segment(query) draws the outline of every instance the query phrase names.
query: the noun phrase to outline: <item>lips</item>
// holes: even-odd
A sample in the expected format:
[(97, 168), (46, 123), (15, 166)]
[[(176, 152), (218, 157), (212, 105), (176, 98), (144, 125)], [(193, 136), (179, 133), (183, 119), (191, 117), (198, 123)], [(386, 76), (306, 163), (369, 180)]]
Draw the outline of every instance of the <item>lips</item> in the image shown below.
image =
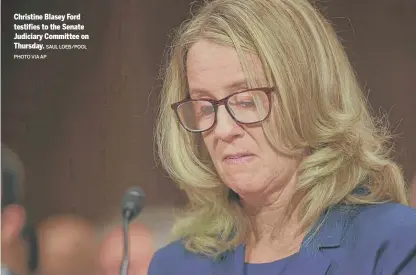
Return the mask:
[(223, 157), (223, 161), (229, 163), (240, 163), (249, 161), (254, 155), (250, 153), (230, 153), (232, 154), (227, 154)]

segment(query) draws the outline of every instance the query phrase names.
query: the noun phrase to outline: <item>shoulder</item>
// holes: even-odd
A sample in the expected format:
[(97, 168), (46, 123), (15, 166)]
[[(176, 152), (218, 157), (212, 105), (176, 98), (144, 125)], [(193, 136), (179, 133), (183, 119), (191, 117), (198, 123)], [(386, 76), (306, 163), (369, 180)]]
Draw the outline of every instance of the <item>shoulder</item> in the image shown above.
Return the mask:
[(175, 258), (180, 258), (180, 254), (182, 254), (183, 247), (179, 241), (174, 242), (166, 246), (161, 248), (155, 252), (150, 263), (148, 271), (148, 275), (161, 275), (168, 274), (167, 271), (172, 268), (175, 264)]
[(164, 262), (173, 260), (173, 258), (183, 258), (185, 253), (185, 248), (182, 242), (183, 241), (177, 240), (161, 248), (156, 251), (153, 257), (153, 261), (159, 262), (160, 261)]
[(381, 234), (386, 234), (391, 233), (394, 231), (408, 229), (416, 229), (416, 209), (401, 204), (393, 203), (382, 203), (384, 204), (362, 206), (358, 206), (352, 211), (355, 212), (350, 222), (352, 227), (360, 231), (366, 231), (375, 229), (373, 233), (379, 232)]
[[(333, 208), (325, 215), (323, 225), (320, 232), (320, 237), (322, 237), (323, 243), (333, 243), (334, 239), (340, 240), (340, 244), (348, 244), (363, 245), (369, 242), (373, 244), (378, 243), (393, 238), (411, 239), (410, 241), (416, 242), (416, 209), (403, 205), (395, 203), (380, 203), (382, 204), (362, 205), (341, 205)], [(396, 234), (400, 231), (400, 235)]]
[(379, 274), (398, 274), (397, 272), (401, 272), (400, 274), (416, 274), (416, 209), (399, 204), (391, 203), (383, 203), (385, 204), (362, 206), (356, 207), (347, 226), (344, 242), (345, 245), (355, 251), (359, 250), (366, 251), (362, 257), (373, 260), (374, 264), (374, 270), (381, 272)]
[[(212, 259), (199, 255), (193, 253), (188, 251), (181, 240), (177, 240), (158, 250), (154, 254), (150, 264), (148, 274), (151, 275), (167, 275), (182, 274), (180, 275), (194, 274), (195, 270), (209, 270), (212, 263)], [(199, 274), (204, 274), (200, 272)]]

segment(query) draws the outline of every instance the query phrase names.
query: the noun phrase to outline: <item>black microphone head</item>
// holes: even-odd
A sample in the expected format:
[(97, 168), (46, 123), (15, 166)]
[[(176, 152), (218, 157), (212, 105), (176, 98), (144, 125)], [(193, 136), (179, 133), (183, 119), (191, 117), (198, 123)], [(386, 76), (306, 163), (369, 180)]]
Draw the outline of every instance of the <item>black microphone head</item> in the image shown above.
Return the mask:
[(137, 186), (135, 186), (128, 189), (123, 197), (122, 204), (122, 212), (123, 218), (127, 218), (129, 222), (136, 217), (137, 217), (143, 208), (145, 203), (145, 195), (142, 189)]

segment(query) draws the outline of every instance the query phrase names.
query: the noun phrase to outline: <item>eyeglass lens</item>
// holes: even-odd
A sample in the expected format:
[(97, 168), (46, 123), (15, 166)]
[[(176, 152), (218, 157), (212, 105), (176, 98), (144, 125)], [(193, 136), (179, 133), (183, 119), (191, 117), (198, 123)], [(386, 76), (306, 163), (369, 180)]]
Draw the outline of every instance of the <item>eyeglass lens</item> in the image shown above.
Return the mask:
[[(226, 109), (237, 122), (245, 124), (255, 123), (264, 120), (268, 114), (270, 102), (266, 93), (261, 90), (251, 90), (241, 93), (237, 93), (229, 98), (226, 104)], [(203, 131), (212, 127), (216, 120), (216, 110), (213, 102), (206, 100), (191, 100), (193, 101), (182, 102), (177, 108), (177, 112), (183, 126), (190, 131)]]

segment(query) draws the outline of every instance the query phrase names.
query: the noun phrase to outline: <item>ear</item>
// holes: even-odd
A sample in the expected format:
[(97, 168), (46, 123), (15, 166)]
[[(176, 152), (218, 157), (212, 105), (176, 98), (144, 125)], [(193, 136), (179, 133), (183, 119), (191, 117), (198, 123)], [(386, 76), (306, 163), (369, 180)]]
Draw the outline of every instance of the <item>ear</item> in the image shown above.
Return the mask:
[(1, 217), (1, 229), (2, 241), (8, 242), (13, 240), (20, 236), (26, 220), (26, 213), (23, 207), (16, 204), (12, 204), (7, 206), (3, 211)]

